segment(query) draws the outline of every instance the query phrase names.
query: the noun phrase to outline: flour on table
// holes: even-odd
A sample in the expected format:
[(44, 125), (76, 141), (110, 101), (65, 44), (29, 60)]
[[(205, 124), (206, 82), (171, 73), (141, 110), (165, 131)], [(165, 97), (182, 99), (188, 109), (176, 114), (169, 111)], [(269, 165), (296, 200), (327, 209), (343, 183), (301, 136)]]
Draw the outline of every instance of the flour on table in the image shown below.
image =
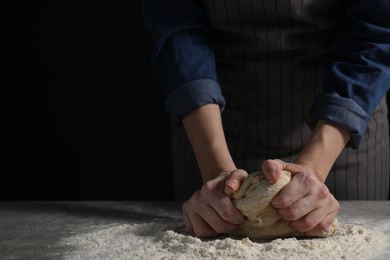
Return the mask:
[(187, 234), (182, 223), (177, 221), (175, 222), (155, 222), (140, 224), (117, 224), (95, 227), (95, 230), (64, 239), (57, 246), (61, 248), (71, 249), (71, 253), (67, 253), (62, 259), (90, 259), (145, 260), (168, 259), (180, 260), (201, 259), (218, 259), (222, 260), (245, 259), (311, 259), (315, 260), (344, 259), (376, 259), (375, 254), (385, 247), (388, 242), (382, 240), (380, 231), (369, 230), (357, 225), (345, 224), (340, 223), (336, 235), (324, 238), (306, 238), (302, 239), (292, 238), (280, 238), (268, 241), (251, 239), (247, 237), (241, 238), (227, 236), (210, 239), (200, 239)]

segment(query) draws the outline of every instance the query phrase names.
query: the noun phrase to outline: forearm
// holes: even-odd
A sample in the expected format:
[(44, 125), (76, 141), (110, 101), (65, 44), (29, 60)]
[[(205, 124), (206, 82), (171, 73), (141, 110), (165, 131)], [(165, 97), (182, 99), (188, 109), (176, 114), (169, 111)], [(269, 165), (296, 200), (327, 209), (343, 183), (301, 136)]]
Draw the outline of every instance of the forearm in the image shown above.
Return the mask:
[(320, 181), (325, 182), (327, 176), (332, 166), (348, 142), (350, 137), (348, 131), (344, 128), (324, 120), (319, 120), (315, 127), (311, 136), (306, 144), (294, 162), (298, 164), (310, 167), (319, 179)]
[(190, 141), (198, 163), (203, 180), (205, 182), (214, 178), (220, 173), (226, 171), (232, 171), (236, 169), (235, 165), (232, 159), (228, 149), (222, 125), (220, 107), (216, 104), (208, 104), (200, 107), (185, 117), (182, 122)]

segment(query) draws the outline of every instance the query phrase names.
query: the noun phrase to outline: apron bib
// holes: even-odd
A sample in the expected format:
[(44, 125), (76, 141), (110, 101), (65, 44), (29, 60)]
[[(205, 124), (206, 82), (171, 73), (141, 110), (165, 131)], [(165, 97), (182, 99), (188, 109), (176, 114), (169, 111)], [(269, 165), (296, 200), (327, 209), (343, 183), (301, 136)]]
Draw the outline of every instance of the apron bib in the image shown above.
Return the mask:
[[(335, 39), (344, 32), (345, 14), (344, 1), (337, 0), (198, 0), (207, 12), (213, 31), (218, 77), (227, 104), (222, 116), (225, 133), (230, 151), (237, 167), (249, 172), (260, 170), (263, 160), (276, 158), (292, 162), (310, 136), (310, 129), (305, 123), (311, 108), (322, 89), (324, 77), (324, 66)], [(384, 98), (373, 115), (366, 133), (365, 141), (358, 150), (344, 149), (328, 176), (326, 184), (336, 199), (388, 199), (389, 183), (389, 159), (387, 105)], [(201, 185), (201, 178), (195, 157), (183, 129), (172, 129), (173, 165), (177, 200), (187, 200)]]

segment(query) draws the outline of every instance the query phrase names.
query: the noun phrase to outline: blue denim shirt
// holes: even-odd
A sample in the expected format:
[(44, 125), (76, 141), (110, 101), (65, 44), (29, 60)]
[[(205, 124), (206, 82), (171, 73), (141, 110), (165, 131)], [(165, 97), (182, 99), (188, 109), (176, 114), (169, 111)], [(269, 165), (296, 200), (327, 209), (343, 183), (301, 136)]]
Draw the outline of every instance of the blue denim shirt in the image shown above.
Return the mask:
[[(350, 131), (351, 139), (348, 145), (355, 149), (360, 145), (371, 115), (390, 87), (390, 0), (347, 0), (346, 5), (348, 17), (348, 27), (346, 33), (337, 40), (332, 58), (325, 77), (323, 93), (319, 96), (312, 109), (308, 123), (312, 129), (319, 119), (325, 119), (345, 127)], [(211, 32), (205, 12), (196, 0), (142, 0), (142, 10), (145, 25), (155, 42), (154, 49), (151, 57), (152, 71), (157, 81), (166, 93), (166, 109), (174, 125), (180, 126), (182, 118), (200, 106), (210, 103), (215, 103), (219, 105), (222, 111), (225, 106), (225, 100), (222, 94), (216, 73), (214, 52), (211, 45)]]

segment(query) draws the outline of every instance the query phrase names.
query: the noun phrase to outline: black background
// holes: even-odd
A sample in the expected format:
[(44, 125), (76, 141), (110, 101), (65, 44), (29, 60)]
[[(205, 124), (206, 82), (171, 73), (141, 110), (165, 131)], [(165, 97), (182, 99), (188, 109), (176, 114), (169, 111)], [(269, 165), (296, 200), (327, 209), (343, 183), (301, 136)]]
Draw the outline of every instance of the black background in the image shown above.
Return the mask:
[[(1, 160), (1, 199), (9, 200), (173, 200), (173, 192), (171, 168), (170, 125), (163, 103), (163, 93), (152, 77), (150, 67), (152, 40), (143, 23), (139, 1), (93, 1), (89, 2), (51, 1), (31, 2), (8, 8), (7, 34), (2, 37), (7, 44), (6, 52), (9, 58), (6, 63), (5, 77), (9, 79), (2, 88)], [(147, 192), (139, 193), (140, 189)]]
[[(5, 17), (2, 35), (4, 65), (1, 91), (0, 196), (2, 200), (173, 200), (170, 132), (170, 123), (164, 109), (164, 94), (152, 77), (149, 61), (152, 49), (152, 40), (142, 21), (140, 1), (53, 1), (10, 2), (13, 6), (4, 6)], [(148, 192), (139, 193), (140, 189)]]

